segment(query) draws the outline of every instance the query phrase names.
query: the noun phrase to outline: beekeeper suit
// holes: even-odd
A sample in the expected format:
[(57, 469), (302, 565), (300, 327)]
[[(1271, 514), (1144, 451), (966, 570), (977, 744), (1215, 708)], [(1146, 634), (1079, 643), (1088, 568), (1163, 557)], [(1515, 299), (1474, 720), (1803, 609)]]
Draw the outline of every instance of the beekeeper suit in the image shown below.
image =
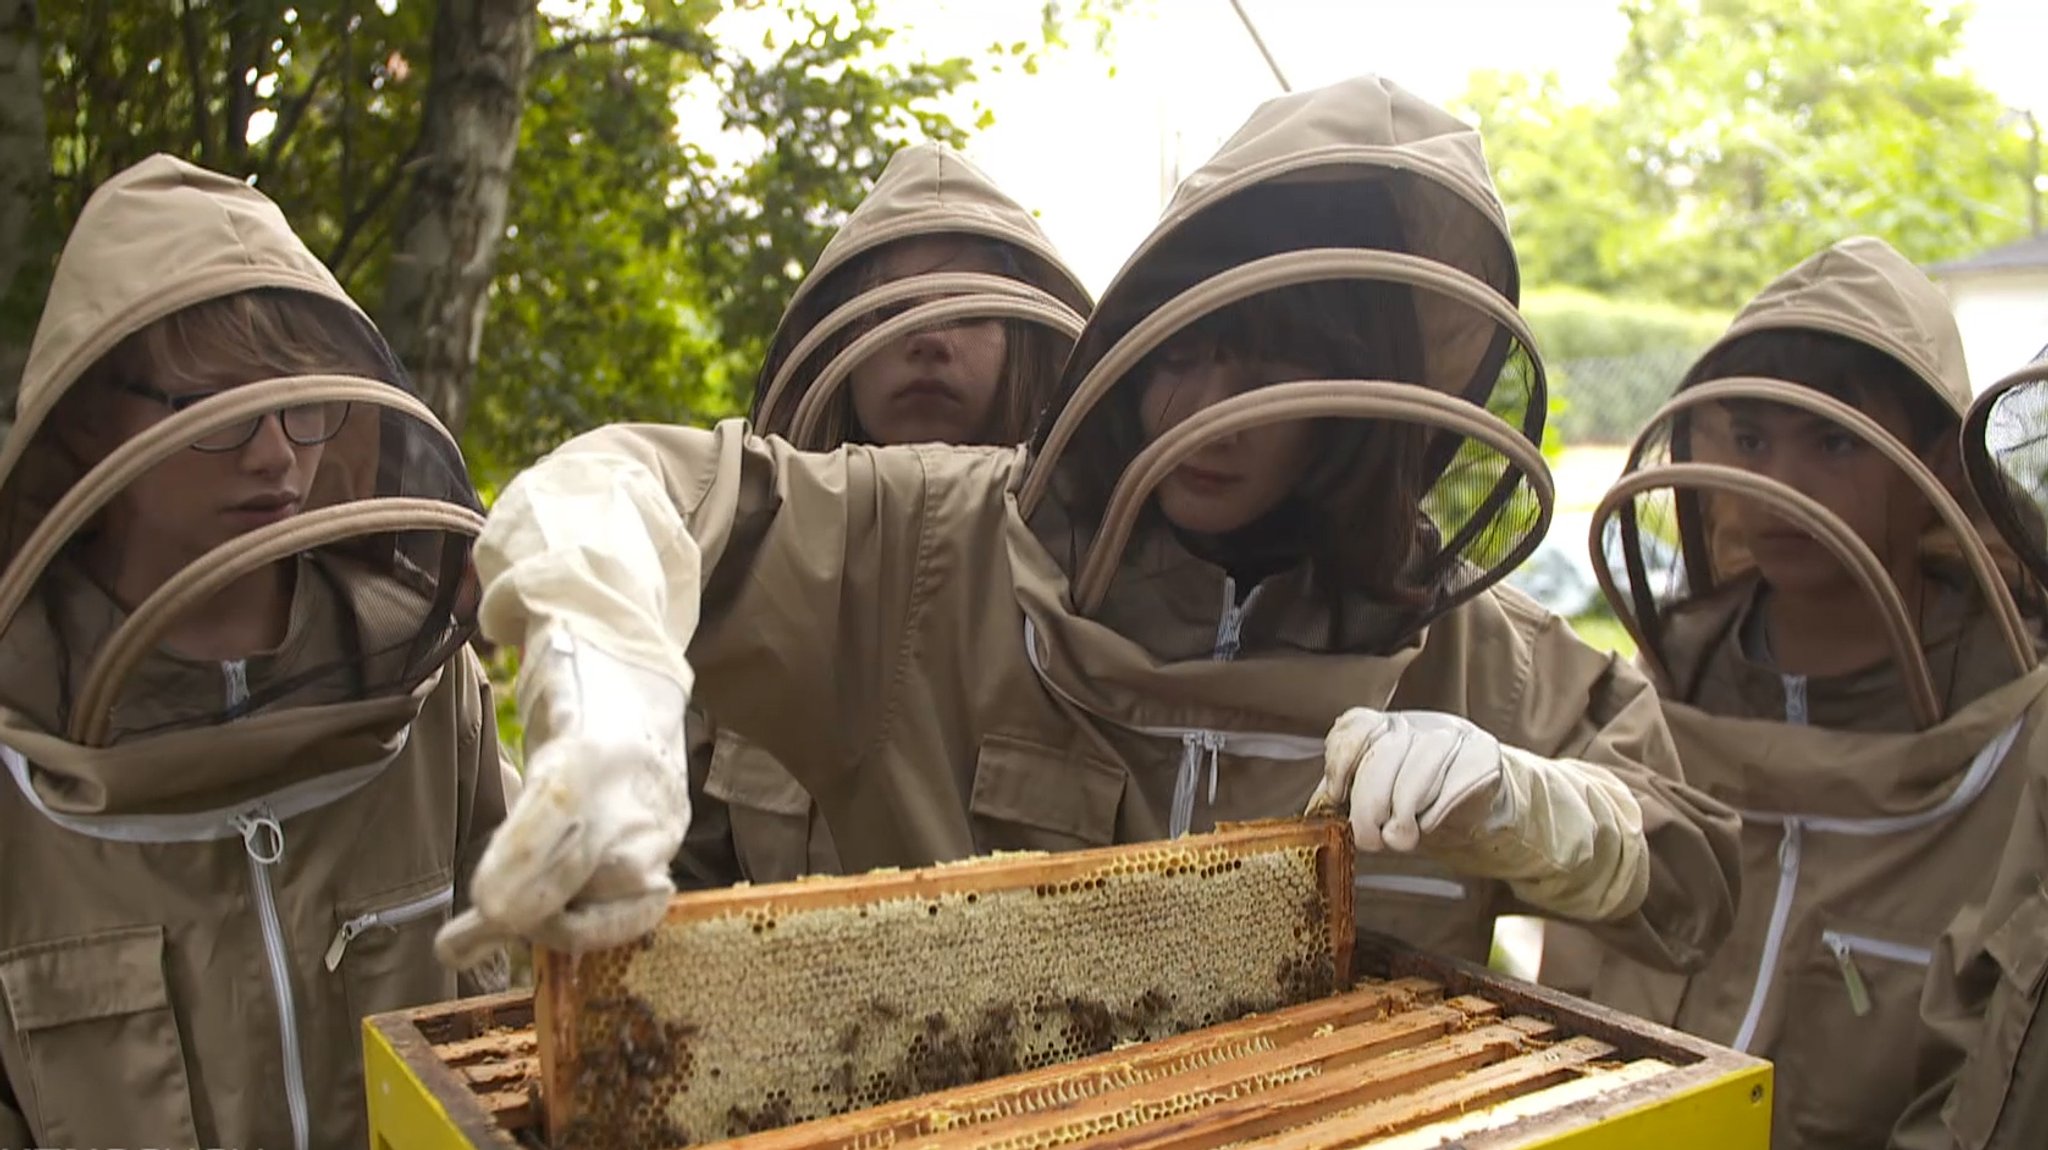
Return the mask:
[[(688, 819), (679, 727), (689, 697), (777, 758), (816, 797), (848, 869), (918, 865), (1001, 849), (1064, 849), (1168, 837), (1233, 819), (1298, 814), (1312, 801), (1350, 811), (1362, 845), (1360, 922), (1437, 950), (1483, 958), (1497, 912), (1519, 906), (1586, 920), (1645, 960), (1676, 966), (1701, 960), (1732, 917), (1732, 821), (1685, 787), (1648, 682), (1497, 581), (1532, 547), (1549, 513), (1549, 487), (1538, 446), (1546, 402), (1541, 367), (1515, 306), (1517, 266), (1475, 131), (1390, 83), (1367, 77), (1270, 101), (1188, 180), (1100, 302), (1063, 374), (1059, 413), (1024, 451), (930, 447), (803, 455), (745, 428), (608, 427), (569, 444), (508, 486), (479, 545), (486, 633), (525, 646), (520, 705), (529, 720), (528, 792), (479, 871), (479, 910), (442, 935), (447, 956), (511, 932), (557, 947), (608, 946), (651, 928), (670, 894), (666, 865)], [(1411, 469), (1425, 517), (1383, 526), (1417, 541), (1401, 575), (1418, 592), (1401, 606), (1318, 580), (1312, 564), (1290, 563), (1247, 592), (1160, 522), (1150, 491), (1208, 441), (1287, 419), (1422, 430)], [(1412, 304), (1415, 382), (1331, 381), (1282, 384), (1214, 404), (1135, 453), (1114, 456), (1132, 368), (1208, 312), (1322, 282), (1361, 283)], [(1329, 482), (1381, 461), (1333, 454)], [(1370, 239), (1403, 234), (1398, 252)]]
[[(2036, 752), (2014, 760), (2005, 800), (2016, 809), (1996, 867), (1987, 864), (1988, 883), (1958, 884), (1956, 915), (1934, 948), (1920, 1005), (1924, 1028), (1916, 1079), (1918, 1097), (1898, 1124), (1891, 1145), (1906, 1150), (1958, 1147), (1967, 1150), (2012, 1150), (2039, 1145), (2048, 1129), (2048, 1028), (2040, 1017), (2048, 956), (2048, 756)], [(2005, 537), (2026, 561), (2037, 588), (2048, 575), (2048, 533), (2044, 533), (2043, 401), (2048, 398), (2048, 349), (2040, 358), (1979, 396), (1967, 415), (1962, 440), (1969, 483)]]
[[(942, 388), (960, 384), (959, 375), (983, 368), (957, 347), (962, 337), (929, 326), (923, 317), (938, 314), (940, 324), (1000, 320), (1003, 349), (980, 437), (999, 444), (1023, 443), (1057, 382), (1059, 367), (1093, 304), (1089, 294), (1051, 245), (1033, 217), (966, 159), (943, 145), (922, 143), (898, 151), (798, 286), (780, 320), (757, 378), (751, 423), (755, 434), (780, 436), (808, 449), (829, 450), (849, 441), (879, 444), (894, 427), (862, 427), (852, 400), (852, 379), (861, 364), (896, 348), (898, 374), (929, 373)], [(829, 831), (804, 788), (762, 748), (700, 714), (692, 716), (691, 770), (699, 775), (690, 833), (676, 871), (678, 883), (692, 886), (781, 881), (840, 869)], [(964, 409), (974, 404), (971, 395), (941, 397)]]
[[(1719, 372), (1712, 366), (1745, 341), (1819, 333), (1882, 353), (1940, 423), (1917, 431), (1944, 454), (1970, 396), (1960, 339), (1940, 289), (1882, 241), (1861, 237), (1836, 244), (1785, 273), (1750, 303), (1636, 441), (1623, 475), (1595, 515), (1593, 548), (1611, 599), (1656, 680), (1689, 782), (1743, 812), (1743, 894), (1734, 930), (1704, 969), (1688, 978), (1652, 970), (1606, 947), (1590, 977), (1595, 999), (1775, 1062), (1774, 1147), (1879, 1145), (1910, 1094), (1919, 992), (1934, 941), (1959, 900), (1983, 888), (2029, 763), (2040, 757), (2048, 678), (1989, 541), (1997, 540), (1912, 449), (1859, 409), (1804, 382)], [(1828, 675), (1789, 674), (1773, 659), (1760, 565), (1728, 517), (1736, 499), (1767, 509), (1777, 532), (1797, 531), (1850, 574), (1894, 655), (1877, 665)], [(1861, 452), (1903, 472), (1932, 518), (1923, 535), (1902, 545), (1923, 590), (1904, 591), (1889, 564), (1827, 507), (1788, 484), (1778, 461), (1737, 467), (1746, 417), (1764, 407), (1783, 411), (1840, 457)]]
[[(463, 569), (483, 516), (455, 443), (414, 395), (375, 329), (267, 199), (244, 182), (157, 155), (109, 179), (86, 204), (59, 261), (0, 458), (0, 867), (13, 880), (0, 912), (0, 1146), (361, 1146), (366, 1132), (359, 1029), (364, 1015), (453, 998), (459, 984), (433, 956), (434, 931), (468, 901), (468, 874), (507, 802), (487, 680), (468, 649)], [(272, 571), (291, 586), (278, 637), (242, 658), (193, 651), (227, 596)], [(192, 348), (166, 336), (182, 367), (126, 362), (146, 328), (254, 292), (250, 315), (293, 316), (292, 325), (216, 324), (224, 343)], [(235, 375), (236, 365), (289, 362), (284, 337), (360, 351), (360, 374)], [(143, 539), (176, 534), (181, 522), (234, 528), (218, 546), (152, 573)], [(250, 482), (232, 505), (161, 497), (196, 471)], [(116, 516), (150, 499), (172, 520), (116, 531)], [(205, 390), (171, 392), (173, 375), (218, 372)], [(139, 602), (122, 598), (132, 578), (159, 576), (160, 585)], [(277, 463), (288, 442), (312, 478)], [(132, 436), (117, 426), (138, 415), (150, 423)]]

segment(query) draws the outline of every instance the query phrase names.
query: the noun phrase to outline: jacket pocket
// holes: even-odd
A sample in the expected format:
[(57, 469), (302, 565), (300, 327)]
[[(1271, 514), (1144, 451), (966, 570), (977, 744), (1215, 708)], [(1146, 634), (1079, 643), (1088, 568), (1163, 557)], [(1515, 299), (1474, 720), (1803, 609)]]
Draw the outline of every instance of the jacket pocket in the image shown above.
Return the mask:
[(456, 992), (452, 979), (433, 954), (433, 936), (451, 916), (454, 884), (445, 871), (376, 894), (336, 905), (332, 934), (323, 959), (327, 972), (341, 976), (352, 1022), (371, 1014), (442, 1000)]
[(2048, 891), (2037, 882), (2034, 893), (1985, 939), (1984, 950), (1997, 965), (1999, 978), (1991, 996), (1977, 1042), (1958, 1078), (1945, 1117), (1958, 1142), (1968, 1150), (2021, 1144), (2019, 1136), (2040, 1138), (2042, 1121), (2048, 1120), (2048, 1037), (2039, 1021), (2043, 998), (2044, 977), (2048, 977)]
[(1107, 845), (1114, 840), (1118, 813), (1126, 783), (1125, 772), (1119, 767), (1072, 755), (1067, 752), (1007, 736), (988, 735), (981, 742), (969, 804), (976, 849), (982, 853), (994, 850), (1067, 850)]
[(838, 871), (837, 860), (808, 792), (770, 753), (723, 729), (717, 735), (705, 785), (706, 793), (727, 804), (735, 855), (746, 880), (757, 883), (785, 882), (807, 874)]
[(1358, 930), (1391, 936), (1413, 947), (1484, 964), (1489, 956), (1493, 925), (1491, 909), (1486, 900), (1489, 884), (1459, 876), (1447, 869), (1420, 864), (1401, 869), (1389, 869), (1383, 856), (1359, 855), (1354, 880), (1355, 919)]
[(1913, 1092), (1920, 1023), (1919, 1004), (1931, 956), (1928, 939), (1903, 938), (1896, 928), (1868, 928), (1858, 923), (1825, 921), (1774, 995), (1783, 1006), (1774, 1049), (1755, 1052), (1777, 1062), (1779, 1126), (1792, 1132), (1789, 1145), (1883, 1145)]
[(151, 925), (32, 945), (0, 955), (0, 984), (30, 1078), (23, 1102), (44, 1146), (131, 1146), (139, 1136), (156, 1145), (198, 1145), (185, 1055), (164, 972), (163, 928)]

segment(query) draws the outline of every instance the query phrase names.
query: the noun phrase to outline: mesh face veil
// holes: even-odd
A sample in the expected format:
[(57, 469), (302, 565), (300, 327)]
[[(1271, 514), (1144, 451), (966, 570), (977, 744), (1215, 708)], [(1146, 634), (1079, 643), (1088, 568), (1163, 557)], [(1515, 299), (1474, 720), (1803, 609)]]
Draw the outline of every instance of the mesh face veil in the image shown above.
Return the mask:
[[(826, 248), (793, 296), (780, 322), (757, 380), (751, 420), (759, 434), (784, 436), (799, 447), (824, 451), (845, 442), (873, 440), (854, 413), (848, 381), (858, 367), (893, 342), (921, 332), (992, 320), (1001, 322), (1005, 338), (1001, 377), (987, 432), (991, 443), (1022, 441), (1092, 304), (1086, 291), (1060, 260), (1031, 216), (961, 156), (935, 144), (906, 148), (894, 155), (873, 189)], [(909, 264), (890, 273), (884, 267), (897, 255)]]
[[(1889, 641), (1918, 727), (1932, 727), (1947, 717), (1921, 639), (1921, 608), (1898, 571), (1924, 570), (1931, 555), (1949, 559), (1992, 614), (2005, 655), (2020, 674), (2035, 666), (2034, 651), (2009, 584), (1968, 502), (1931, 470), (1920, 452), (1834, 392), (1857, 397), (1891, 394), (1929, 451), (1950, 436), (1969, 388), (1945, 300), (1909, 263), (1877, 241), (1858, 238), (1838, 244), (1789, 271), (1751, 303), (1633, 443), (1624, 475), (1595, 512), (1591, 543), (1594, 567), (1607, 596), (1669, 697), (1687, 699), (1710, 647), (1691, 641), (1685, 620), (1709, 601), (1746, 593), (1765, 578), (1773, 555), (1835, 568), (1865, 601)], [(1875, 473), (1905, 480), (1859, 496), (1861, 508), (1878, 513), (1859, 530), (1779, 470), (1757, 458), (1765, 439), (1788, 441), (1770, 450), (1870, 462)], [(1894, 498), (1928, 509), (1928, 526), (1907, 527)], [(1745, 374), (1744, 364), (1772, 364), (1779, 375)]]
[(1965, 471), (1972, 490), (2005, 541), (2023, 562), (2037, 590), (2048, 578), (2048, 348), (2043, 348), (2031, 363), (1993, 385), (1975, 400), (1966, 417), (1962, 440)]
[[(66, 251), (24, 380), (17, 420), (0, 455), (0, 636), (24, 671), (0, 677), (0, 711), (39, 769), (71, 776), (74, 790), (107, 799), (120, 789), (108, 748), (209, 745), (221, 764), (180, 785), (235, 789), (228, 775), (274, 769), (280, 760), (317, 773), (320, 735), (359, 729), (372, 713), (403, 727), (423, 690), (471, 634), (475, 595), (467, 560), (483, 514), (456, 443), (417, 397), (375, 329), (284, 224), (273, 205), (241, 183), (160, 156), (124, 173), (97, 192)], [(277, 619), (251, 626), (241, 608), (273, 596)], [(224, 754), (224, 737), (250, 741), (248, 755)], [(303, 736), (277, 736), (298, 715)]]
[[(1382, 621), (1366, 633), (1332, 627), (1329, 650), (1397, 648), (1435, 618), (1498, 581), (1530, 552), (1549, 522), (1552, 492), (1539, 449), (1547, 404), (1542, 366), (1516, 306), (1519, 274), (1475, 131), (1384, 80), (1366, 77), (1268, 103), (1178, 194), (1162, 222), (1109, 288), (1064, 371), (1055, 418), (1042, 425), (1019, 501), (1024, 514), (1067, 525), (1075, 607), (1086, 615), (1101, 607), (1133, 535), (1157, 514), (1153, 494), (1175, 469), (1208, 444), (1263, 427), (1299, 421), (1309, 426), (1308, 462), (1279, 507), (1249, 533), (1277, 538), (1288, 560), (1305, 559), (1333, 599), (1354, 598)], [(1159, 364), (1190, 344), (1216, 357), (1283, 365), (1252, 388), (1218, 401), (1154, 437), (1144, 431), (1139, 407)]]

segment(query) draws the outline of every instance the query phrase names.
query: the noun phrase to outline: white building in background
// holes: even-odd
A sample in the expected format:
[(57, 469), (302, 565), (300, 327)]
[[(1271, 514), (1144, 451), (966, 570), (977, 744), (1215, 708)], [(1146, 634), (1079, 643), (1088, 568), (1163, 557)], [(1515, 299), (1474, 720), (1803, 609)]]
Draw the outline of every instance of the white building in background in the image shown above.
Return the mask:
[(1969, 258), (1928, 267), (1928, 274), (1941, 284), (1950, 297), (1962, 338), (1973, 386), (1978, 392), (2025, 364), (2048, 344), (2048, 235), (2041, 235), (1997, 248)]

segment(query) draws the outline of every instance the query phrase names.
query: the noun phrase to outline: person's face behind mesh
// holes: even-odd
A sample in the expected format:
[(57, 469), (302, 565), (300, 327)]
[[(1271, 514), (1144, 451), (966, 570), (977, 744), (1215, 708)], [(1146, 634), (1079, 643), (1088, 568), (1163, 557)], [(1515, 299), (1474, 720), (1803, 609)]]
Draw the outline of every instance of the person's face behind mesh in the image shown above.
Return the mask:
[[(350, 414), (346, 403), (295, 405), (209, 432), (184, 450), (170, 454), (107, 505), (97, 546), (121, 567), (169, 573), (239, 535), (299, 514), (327, 447)], [(117, 349), (73, 420), (83, 455), (95, 460), (203, 398), (262, 380), (302, 373), (381, 374), (374, 355), (328, 333), (306, 305), (288, 296), (242, 294), (188, 308), (130, 337)]]
[[(1176, 528), (1199, 535), (1223, 535), (1245, 528), (1275, 510), (1302, 479), (1310, 460), (1313, 425), (1305, 420), (1259, 426), (1209, 440), (1162, 481), (1155, 494), (1159, 510)], [(1145, 441), (1151, 442), (1198, 411), (1226, 399), (1270, 384), (1317, 378), (1323, 374), (1302, 363), (1222, 355), (1213, 343), (1197, 340), (1166, 348), (1154, 361), (1140, 395), (1139, 410)]]
[[(1917, 542), (1934, 513), (1905, 473), (1860, 437), (1819, 416), (1797, 408), (1765, 402), (1739, 400), (1706, 406), (1691, 428), (1692, 449), (1698, 461), (1740, 468), (1776, 481), (1810, 497), (1838, 517), (1890, 569), (1916, 562)], [(1755, 503), (1732, 496), (1714, 496), (1712, 516), (1716, 533), (1751, 554), (1765, 582), (1778, 591), (1802, 595), (1859, 593), (1851, 575), (1824, 544)], [(1871, 388), (1855, 405), (1904, 443), (1913, 441), (1904, 404), (1887, 392)]]
[[(926, 328), (890, 341), (854, 368), (847, 379), (855, 414), (871, 441), (884, 445), (932, 442), (974, 443), (983, 441), (995, 417), (1007, 353), (1006, 329), (1002, 320), (990, 319)], [(911, 239), (892, 244), (876, 254), (871, 275), (875, 285), (936, 272), (1004, 273), (1006, 269), (986, 242), (978, 243), (954, 235)]]

